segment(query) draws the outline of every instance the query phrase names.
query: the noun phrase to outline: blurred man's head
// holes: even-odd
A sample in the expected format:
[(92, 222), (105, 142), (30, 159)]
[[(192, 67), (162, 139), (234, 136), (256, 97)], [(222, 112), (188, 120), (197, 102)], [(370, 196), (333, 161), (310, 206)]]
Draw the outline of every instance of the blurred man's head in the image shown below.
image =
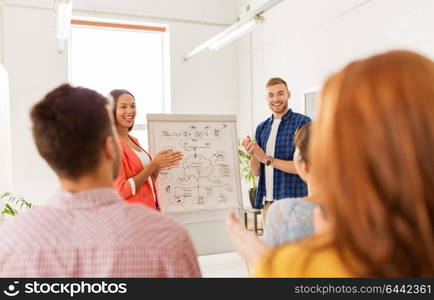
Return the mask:
[(94, 174), (101, 168), (107, 168), (114, 179), (117, 175), (119, 164), (119, 147), (113, 133), (113, 125), (109, 111), (107, 99), (93, 90), (80, 87), (73, 87), (68, 84), (63, 84), (50, 92), (31, 109), (31, 118), (33, 125), (33, 134), (36, 146), (40, 154), (60, 178), (75, 181), (82, 177)]

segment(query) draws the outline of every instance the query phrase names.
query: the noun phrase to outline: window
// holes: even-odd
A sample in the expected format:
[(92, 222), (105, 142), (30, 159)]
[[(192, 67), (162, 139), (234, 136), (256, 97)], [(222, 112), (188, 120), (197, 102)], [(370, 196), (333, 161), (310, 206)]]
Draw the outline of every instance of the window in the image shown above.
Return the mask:
[(70, 72), (70, 81), (77, 86), (82, 86), (94, 89), (106, 96), (112, 89), (127, 89), (135, 96), (137, 111), (134, 129), (132, 135), (138, 138), (143, 147), (147, 147), (146, 113), (170, 113), (169, 72), (167, 33), (166, 27), (155, 27), (139, 25), (77, 20), (73, 20), (72, 23), (69, 66)]

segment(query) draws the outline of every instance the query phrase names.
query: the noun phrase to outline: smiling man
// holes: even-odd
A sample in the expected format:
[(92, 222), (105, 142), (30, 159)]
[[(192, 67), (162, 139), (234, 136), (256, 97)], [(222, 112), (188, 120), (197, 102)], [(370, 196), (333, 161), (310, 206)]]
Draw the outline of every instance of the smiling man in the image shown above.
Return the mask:
[(309, 117), (295, 112), (288, 108), (288, 101), (291, 95), (286, 83), (282, 78), (272, 78), (266, 83), (267, 95), (267, 103), (272, 112), (272, 116), (258, 125), (256, 131), (255, 137), (256, 141), (252, 141), (249, 136), (243, 140), (242, 144), (245, 149), (252, 157), (250, 164), (252, 170), (255, 175), (260, 177), (255, 201), (254, 208), (263, 208), (264, 219), (269, 206), (273, 201), (285, 198), (295, 198), (307, 196), (307, 184), (298, 176), (293, 162), (294, 148), (293, 142), (294, 136), (298, 128), (311, 121)]

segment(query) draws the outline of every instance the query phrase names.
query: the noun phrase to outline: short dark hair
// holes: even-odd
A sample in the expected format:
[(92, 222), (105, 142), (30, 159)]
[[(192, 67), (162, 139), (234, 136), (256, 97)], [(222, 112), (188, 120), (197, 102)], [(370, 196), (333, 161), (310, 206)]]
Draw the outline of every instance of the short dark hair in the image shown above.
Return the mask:
[(299, 150), (300, 155), (302, 160), (306, 162), (308, 162), (308, 149), (310, 140), (311, 132), (311, 122), (309, 122), (298, 129), (294, 138), (294, 144)]
[[(127, 90), (125, 89), (115, 89), (108, 93), (112, 96), (113, 100), (113, 113), (114, 123), (117, 124), (116, 115), (117, 103), (120, 96), (124, 94), (128, 94), (129, 95), (135, 100), (135, 98), (133, 94)], [(133, 127), (134, 126), (132, 126), (128, 128), (128, 131), (131, 131)]]
[(107, 108), (108, 102), (106, 98), (94, 90), (81, 87), (73, 87), (68, 84), (63, 84), (50, 92), (41, 100), (33, 106), (30, 114), (33, 125), (32, 130), (35, 143), (39, 153), (59, 176), (75, 179), (93, 170), (99, 163), (104, 141), (108, 136), (113, 135), (111, 119)]
[(267, 83), (266, 84), (266, 88), (267, 88), (274, 85), (280, 84), (284, 84), (288, 90), (288, 88), (287, 83), (283, 79), (278, 77), (274, 77), (274, 78), (269, 79)]

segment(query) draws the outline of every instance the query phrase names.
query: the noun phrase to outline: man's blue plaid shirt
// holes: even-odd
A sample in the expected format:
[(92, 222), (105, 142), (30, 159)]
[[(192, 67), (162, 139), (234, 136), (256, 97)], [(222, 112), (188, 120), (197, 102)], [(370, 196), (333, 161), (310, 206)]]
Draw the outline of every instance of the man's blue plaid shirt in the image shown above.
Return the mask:
[[(293, 160), (293, 156), (295, 149), (293, 141), (296, 130), (312, 120), (308, 117), (290, 110), (283, 116), (279, 126), (276, 138), (275, 150), (274, 157), (278, 159), (287, 160)], [(278, 200), (284, 198), (294, 198), (307, 196), (307, 184), (297, 175), (284, 172), (274, 167), (273, 184), (273, 199)], [(258, 144), (265, 152), (267, 143), (270, 133), (272, 124), (274, 117), (272, 116), (257, 126), (255, 138)], [(260, 167), (260, 173), (254, 208), (262, 208), (263, 197), (266, 195), (265, 178), (265, 166), (261, 162)]]

